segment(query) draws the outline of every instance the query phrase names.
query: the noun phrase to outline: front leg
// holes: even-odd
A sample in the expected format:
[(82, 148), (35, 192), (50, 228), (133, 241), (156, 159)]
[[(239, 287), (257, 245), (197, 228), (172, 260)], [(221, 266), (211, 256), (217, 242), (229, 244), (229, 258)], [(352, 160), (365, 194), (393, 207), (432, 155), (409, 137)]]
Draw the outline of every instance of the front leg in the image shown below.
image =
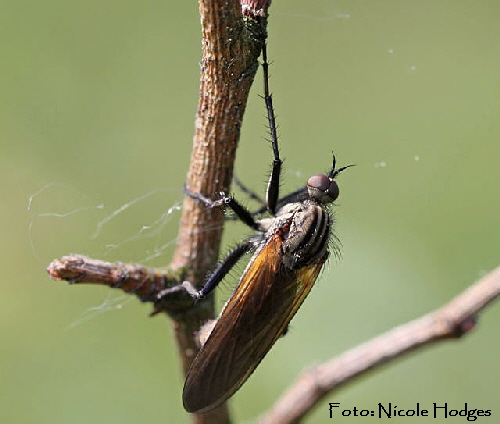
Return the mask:
[(244, 223), (251, 228), (255, 230), (260, 230), (260, 226), (255, 220), (252, 215), (251, 212), (238, 202), (232, 197), (228, 196), (223, 192), (218, 193), (222, 196), (218, 200), (214, 201), (206, 197), (199, 193), (192, 193), (185, 185), (184, 190), (186, 194), (195, 199), (202, 201), (207, 207), (212, 208), (216, 207), (227, 206), (232, 209), (236, 216)]

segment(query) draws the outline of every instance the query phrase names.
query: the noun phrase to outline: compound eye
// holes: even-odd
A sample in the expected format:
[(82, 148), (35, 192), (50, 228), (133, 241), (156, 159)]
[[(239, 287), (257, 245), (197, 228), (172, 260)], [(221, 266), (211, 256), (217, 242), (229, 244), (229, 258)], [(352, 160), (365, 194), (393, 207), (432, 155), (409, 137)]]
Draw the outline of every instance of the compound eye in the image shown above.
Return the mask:
[(331, 182), (327, 175), (321, 174), (317, 174), (312, 176), (311, 176), (307, 182), (307, 186), (311, 188), (319, 190), (323, 192), (327, 191), (329, 187)]
[(323, 203), (330, 203), (334, 201), (338, 198), (339, 194), (339, 188), (336, 182), (328, 177), (327, 175), (321, 174), (317, 174), (311, 177), (310, 177), (307, 183), (309, 194), (312, 198), (314, 198)]
[(339, 194), (339, 188), (337, 184), (334, 180), (332, 180), (328, 188), (327, 192), (332, 202), (336, 200), (338, 198)]

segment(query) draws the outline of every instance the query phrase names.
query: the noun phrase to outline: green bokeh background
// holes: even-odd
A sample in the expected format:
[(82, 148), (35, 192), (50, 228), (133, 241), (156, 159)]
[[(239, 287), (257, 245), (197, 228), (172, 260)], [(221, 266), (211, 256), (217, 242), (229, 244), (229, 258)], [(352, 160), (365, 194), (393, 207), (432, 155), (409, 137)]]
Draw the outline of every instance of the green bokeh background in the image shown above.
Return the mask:
[[(0, 42), (2, 46), (0, 128), (3, 244), (0, 307), (0, 423), (187, 423), (180, 399), (182, 379), (168, 321), (161, 317), (147, 318), (150, 307), (102, 287), (72, 286), (50, 280), (44, 270), (51, 260), (74, 251), (105, 260), (139, 261), (154, 267), (167, 264), (175, 245), (179, 211), (161, 215), (180, 202), (190, 151), (198, 88), (200, 49), (199, 17), (196, 2), (131, 1), (4, 1), (1, 5)], [(275, 0), (271, 9), (269, 49), (272, 81), (285, 164), (284, 189), (295, 189), (311, 174), (327, 170), (333, 149), (341, 164), (358, 164), (340, 177), (341, 194), (336, 211), (337, 234), (342, 241), (342, 259), (331, 261), (290, 328), (231, 403), (238, 422), (248, 422), (264, 411), (300, 372), (382, 332), (440, 306), (500, 263), (499, 199), (500, 115), (500, 6), (497, 1), (433, 0), (329, 1), (306, 2)], [(481, 317), (477, 330), (467, 338), (426, 349), (362, 378), (330, 397), (309, 416), (306, 423), (329, 423), (327, 402), (340, 402), (343, 408), (374, 408), (378, 402), (392, 402), (402, 408), (448, 402), (451, 407), (492, 409), (493, 418), (478, 421), (498, 421), (500, 306), (494, 303)], [(237, 174), (257, 191), (263, 190), (270, 163), (259, 75), (247, 109), (237, 161)], [(237, 223), (228, 224), (225, 234), (226, 246), (247, 232)], [(334, 422), (383, 423), (389, 419), (351, 418)], [(436, 420), (407, 418), (389, 422), (420, 423)], [(221, 304), (231, 284), (219, 290)]]

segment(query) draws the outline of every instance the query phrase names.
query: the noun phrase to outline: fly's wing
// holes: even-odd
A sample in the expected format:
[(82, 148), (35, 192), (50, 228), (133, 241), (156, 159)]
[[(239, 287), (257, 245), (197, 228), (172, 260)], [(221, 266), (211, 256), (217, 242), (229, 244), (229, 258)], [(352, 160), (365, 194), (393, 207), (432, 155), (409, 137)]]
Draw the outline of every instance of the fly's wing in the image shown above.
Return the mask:
[(251, 374), (278, 338), (282, 335), (290, 321), (311, 289), (325, 261), (295, 270), (287, 270), (282, 265), (281, 238), (275, 233), (262, 249), (258, 251), (248, 267), (231, 299), (229, 300), (208, 339), (194, 360), (187, 375), (183, 393), (184, 408), (189, 412), (207, 412), (217, 407), (235, 393)]

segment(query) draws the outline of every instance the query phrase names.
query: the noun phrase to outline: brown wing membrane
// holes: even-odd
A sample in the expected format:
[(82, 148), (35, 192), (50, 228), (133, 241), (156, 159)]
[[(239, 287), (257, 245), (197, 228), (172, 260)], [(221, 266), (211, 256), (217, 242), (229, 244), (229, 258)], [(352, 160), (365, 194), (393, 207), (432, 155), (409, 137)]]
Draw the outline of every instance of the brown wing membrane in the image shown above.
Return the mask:
[(228, 302), (208, 339), (196, 357), (187, 375), (183, 393), (184, 406), (187, 411), (200, 413), (209, 411), (217, 407), (235, 393), (251, 374), (275, 342), (282, 334), (314, 284), (324, 261), (292, 271), (282, 267), (281, 237), (275, 233), (262, 249), (258, 251), (248, 267), (232, 297)]

